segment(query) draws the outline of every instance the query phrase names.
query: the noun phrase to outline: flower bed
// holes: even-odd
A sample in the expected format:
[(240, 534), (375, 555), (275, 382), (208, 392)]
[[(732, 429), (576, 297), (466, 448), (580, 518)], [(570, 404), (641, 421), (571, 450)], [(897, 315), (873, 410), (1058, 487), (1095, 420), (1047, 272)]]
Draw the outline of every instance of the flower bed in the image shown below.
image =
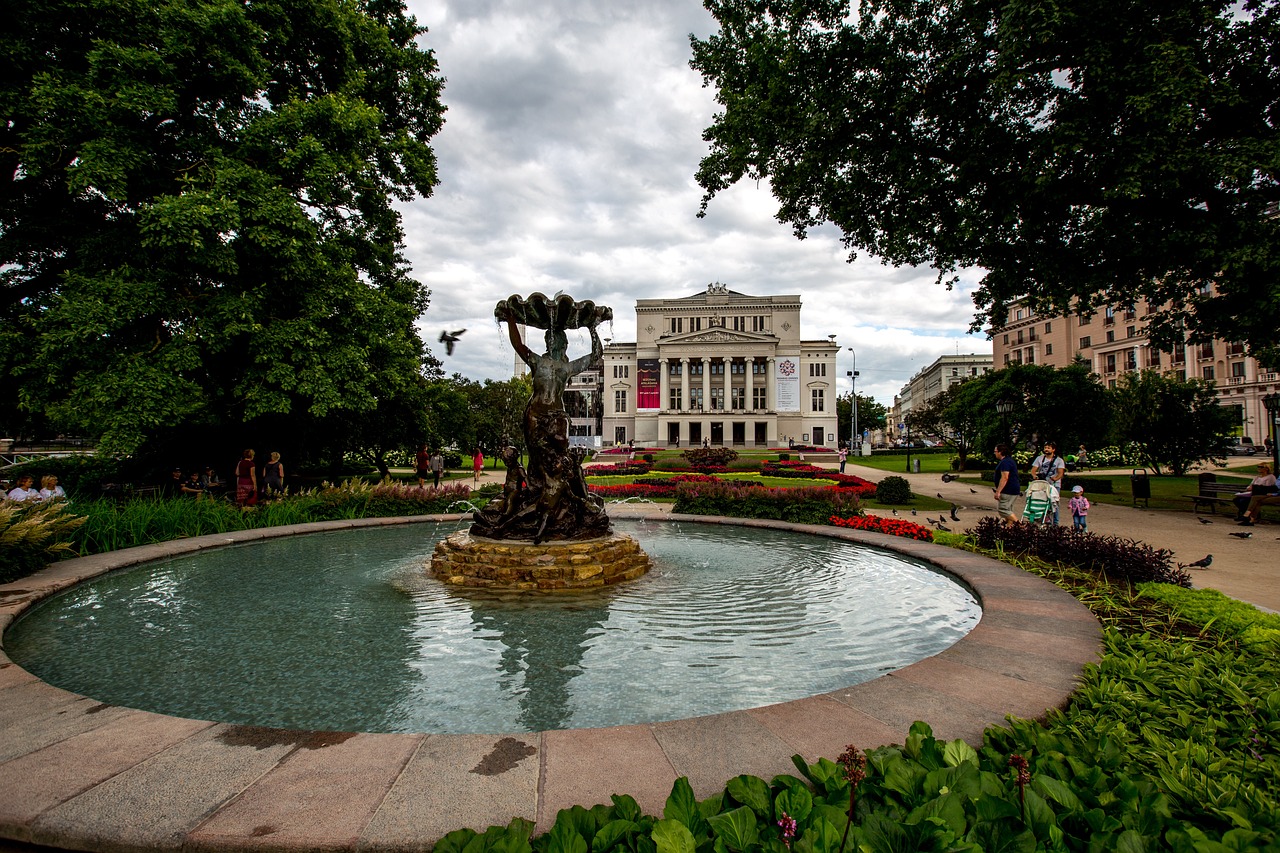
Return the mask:
[(827, 524), (831, 515), (849, 516), (860, 512), (859, 496), (851, 490), (826, 487), (770, 488), (730, 481), (718, 481), (711, 483), (683, 483), (676, 487), (675, 513), (769, 519), (812, 524)]
[(875, 496), (876, 484), (858, 476), (842, 474), (836, 471), (797, 461), (781, 461), (777, 462), (765, 462), (761, 468), (762, 475), (784, 478), (833, 480), (837, 488), (853, 490), (859, 497), (866, 498)]
[(668, 480), (651, 483), (640, 483), (613, 485), (588, 485), (589, 491), (607, 500), (636, 497), (643, 498), (667, 498), (674, 497), (677, 486)]
[(637, 460), (608, 464), (593, 465), (584, 469), (585, 476), (612, 476), (643, 475), (649, 473), (652, 467), (651, 463)]
[(863, 530), (929, 542), (933, 540), (932, 530), (916, 523), (898, 519), (886, 518), (875, 516), (858, 516), (843, 518), (833, 515), (829, 520), (832, 525), (845, 528)]

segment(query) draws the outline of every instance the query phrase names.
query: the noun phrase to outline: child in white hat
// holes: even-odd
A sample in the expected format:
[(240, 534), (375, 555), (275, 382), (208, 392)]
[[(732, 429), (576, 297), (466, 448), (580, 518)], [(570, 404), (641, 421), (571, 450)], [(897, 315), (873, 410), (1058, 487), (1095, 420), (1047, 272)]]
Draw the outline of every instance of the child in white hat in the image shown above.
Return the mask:
[(1072, 496), (1069, 502), (1073, 523), (1073, 528), (1087, 531), (1087, 515), (1090, 505), (1088, 499), (1083, 496), (1083, 487), (1078, 484), (1072, 487)]

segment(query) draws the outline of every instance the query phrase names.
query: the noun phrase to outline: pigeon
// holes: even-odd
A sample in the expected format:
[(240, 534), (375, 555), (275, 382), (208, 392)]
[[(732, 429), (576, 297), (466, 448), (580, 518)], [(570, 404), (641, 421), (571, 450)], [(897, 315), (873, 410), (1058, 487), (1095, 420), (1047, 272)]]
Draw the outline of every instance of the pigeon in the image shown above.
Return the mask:
[(896, 509), (892, 509), (891, 512), (894, 517), (898, 516), (898, 512)]
[(911, 509), (911, 514), (912, 516), (916, 516), (918, 515), (917, 510), (913, 509)]
[(1229, 535), (1241, 539), (1249, 539), (1253, 535), (1251, 531), (1246, 531), (1242, 532), (1232, 532), (1227, 535)]
[(453, 332), (443, 331), (440, 336), (439, 341), (446, 344), (446, 354), (452, 355), (456, 344), (460, 336), (467, 330), (464, 328)]
[(951, 520), (957, 522), (961, 520), (958, 517), (957, 510), (957, 506), (953, 503), (950, 508), (950, 512)]
[(946, 526), (941, 520), (935, 525), (938, 530), (945, 532), (951, 532), (951, 529)]
[(1213, 521), (1200, 517), (1196, 517), (1200, 524), (1213, 524)]
[(938, 498), (946, 500), (945, 499), (941, 493), (936, 493)]
[(1212, 554), (1208, 554), (1203, 558), (1187, 565), (1186, 568), (1208, 568), (1212, 565), (1213, 558)]
[(976, 494), (978, 493), (976, 489), (971, 488), (968, 490), (972, 493), (970, 494)]

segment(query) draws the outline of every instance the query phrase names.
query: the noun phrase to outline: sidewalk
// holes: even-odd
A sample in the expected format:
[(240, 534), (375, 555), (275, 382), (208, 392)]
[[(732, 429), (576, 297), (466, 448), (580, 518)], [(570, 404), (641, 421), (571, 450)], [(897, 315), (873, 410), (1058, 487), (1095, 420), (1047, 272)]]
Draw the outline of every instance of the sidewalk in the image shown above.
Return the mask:
[[(1214, 560), (1210, 569), (1190, 569), (1195, 588), (1211, 588), (1270, 611), (1280, 612), (1280, 546), (1275, 545), (1280, 536), (1280, 525), (1271, 520), (1251, 528), (1236, 527), (1231, 514), (1222, 511), (1216, 515), (1197, 514), (1213, 523), (1201, 524), (1194, 512), (1157, 510), (1094, 503), (1089, 512), (1089, 530), (1095, 533), (1125, 537), (1173, 551), (1175, 563), (1188, 564), (1211, 554)], [(918, 474), (896, 473), (908, 479), (914, 493), (942, 498), (956, 504), (961, 522), (947, 525), (960, 532), (973, 525), (981, 515), (994, 514), (994, 501), (990, 490), (958, 482), (944, 483), (938, 473)], [(887, 472), (850, 463), (845, 472), (878, 482)], [(1227, 534), (1247, 531), (1254, 533), (1250, 539), (1243, 540)], [(1062, 523), (1071, 524), (1063, 499)], [(888, 511), (876, 510), (875, 514), (886, 515)]]

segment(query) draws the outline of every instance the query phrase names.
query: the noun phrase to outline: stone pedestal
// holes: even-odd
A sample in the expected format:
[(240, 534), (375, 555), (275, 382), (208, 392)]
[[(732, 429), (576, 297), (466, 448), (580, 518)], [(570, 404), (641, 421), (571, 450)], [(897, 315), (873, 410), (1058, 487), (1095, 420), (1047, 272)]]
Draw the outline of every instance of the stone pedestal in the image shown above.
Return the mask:
[(569, 590), (599, 587), (639, 578), (650, 569), (650, 561), (634, 538), (618, 533), (592, 540), (545, 542), (535, 545), (530, 542), (482, 539), (464, 531), (453, 534), (437, 544), (430, 565), (431, 574), (446, 584), (466, 588), (484, 588), (506, 590)]

